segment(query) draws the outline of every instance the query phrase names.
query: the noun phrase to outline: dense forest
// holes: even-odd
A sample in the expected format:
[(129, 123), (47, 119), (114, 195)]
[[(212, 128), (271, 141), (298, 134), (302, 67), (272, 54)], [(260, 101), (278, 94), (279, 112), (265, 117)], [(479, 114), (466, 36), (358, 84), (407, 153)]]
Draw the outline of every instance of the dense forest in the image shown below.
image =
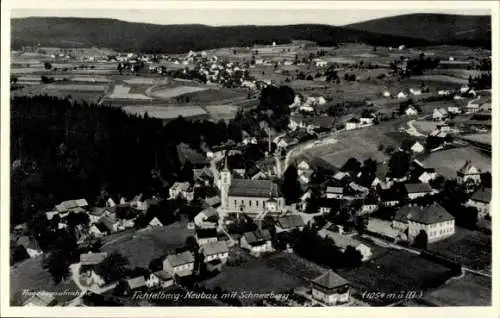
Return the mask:
[(262, 91), (260, 107), (249, 112), (241, 113), (227, 124), (223, 121), (213, 122), (204, 120), (194, 121), (180, 117), (164, 125), (161, 120), (147, 117), (143, 118), (127, 114), (119, 108), (92, 105), (48, 96), (16, 97), (11, 100), (11, 151), (12, 173), (11, 183), (12, 211), (11, 223), (16, 224), (30, 220), (35, 213), (48, 211), (62, 200), (85, 198), (93, 205), (109, 195), (129, 198), (138, 194), (167, 196), (169, 184), (181, 178), (184, 172), (178, 157), (176, 146), (183, 141), (195, 149), (201, 149), (202, 144), (211, 147), (230, 140), (241, 141), (243, 130), (259, 130), (259, 121), (267, 121), (272, 128), (280, 130), (287, 126), (289, 111), (287, 105), (293, 101), (294, 91), (288, 87), (268, 87)]
[(13, 49), (35, 45), (62, 47), (104, 47), (113, 49), (117, 51), (138, 51), (148, 53), (179, 53), (224, 47), (244, 47), (275, 42), (279, 44), (289, 43), (293, 40), (307, 40), (316, 42), (320, 45), (331, 46), (344, 42), (359, 42), (379, 46), (397, 46), (402, 44), (409, 46), (428, 45), (432, 43), (424, 39), (378, 34), (366, 31), (353, 30), (328, 25), (312, 24), (277, 26), (222, 26), (214, 27), (203, 25), (160, 25), (141, 23), (133, 23), (111, 19), (61, 18), (25, 18), (12, 20), (11, 28), (12, 32), (12, 45)]

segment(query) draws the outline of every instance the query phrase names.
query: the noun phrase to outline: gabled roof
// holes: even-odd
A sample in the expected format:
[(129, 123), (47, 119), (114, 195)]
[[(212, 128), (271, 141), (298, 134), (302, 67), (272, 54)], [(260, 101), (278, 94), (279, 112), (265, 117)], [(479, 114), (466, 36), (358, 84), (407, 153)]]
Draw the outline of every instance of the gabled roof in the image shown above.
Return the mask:
[(269, 231), (270, 230), (258, 230), (251, 232), (247, 232), (243, 235), (248, 243), (248, 244), (253, 245), (259, 245), (263, 244), (267, 241), (271, 241), (271, 235)]
[(233, 179), (229, 191), (229, 196), (254, 197), (271, 197), (269, 196), (279, 197), (280, 195), (279, 189), (277, 184), (271, 180), (263, 180)]
[(172, 267), (176, 267), (182, 265), (192, 263), (194, 262), (194, 257), (192, 253), (188, 251), (186, 251), (181, 253), (168, 255), (166, 258)]
[(277, 220), (277, 224), (280, 228), (285, 229), (291, 229), (305, 226), (305, 223), (301, 215), (295, 214), (291, 214), (280, 218)]
[(337, 246), (342, 249), (349, 247), (347, 246), (351, 246), (355, 248), (360, 245), (362, 245), (363, 244), (359, 241), (349, 236), (334, 232), (327, 229), (323, 229), (319, 231), (318, 230), (318, 235), (324, 238), (328, 237), (334, 241), (336, 246)]
[(65, 212), (71, 210), (76, 210), (81, 211), (76, 208), (80, 208), (87, 207), (88, 205), (87, 201), (84, 199), (78, 199), (76, 200), (69, 200), (61, 202), (60, 204), (55, 206), (55, 209), (60, 212)]
[(470, 173), (471, 169), (473, 171), (477, 171), (477, 173), (481, 173), (480, 172), (475, 166), (473, 166), (470, 160), (467, 160), (463, 166), (457, 171), (459, 172), (457, 173), (466, 174)]
[(312, 283), (326, 289), (331, 289), (349, 284), (349, 282), (331, 270), (329, 270), (329, 271), (319, 276), (312, 280)]
[(101, 263), (106, 258), (108, 254), (105, 252), (101, 252), (103, 253), (90, 253), (80, 254), (80, 263), (83, 265), (96, 265)]
[(326, 193), (343, 194), (344, 192), (344, 188), (342, 187), (334, 186), (336, 187), (332, 186), (328, 186), (326, 190)]
[(111, 233), (114, 229), (114, 225), (117, 221), (116, 222), (116, 217), (113, 215), (106, 215), (100, 219), (99, 223), (103, 224)]
[(172, 277), (168, 272), (164, 271), (155, 271), (157, 272), (153, 272), (153, 276), (154, 275), (160, 279), (160, 280), (167, 281), (172, 279)]
[(482, 187), (475, 192), (474, 193), (471, 198), (471, 200), (484, 203), (490, 203), (492, 194), (491, 193), (492, 188), (486, 188)]
[(405, 188), (408, 193), (428, 193), (432, 192), (432, 189), (428, 184), (424, 183), (407, 183), (403, 185), (405, 186)]
[(202, 245), (203, 253), (205, 256), (223, 253), (227, 253), (229, 251), (226, 242), (221, 241), (214, 243), (210, 243)]
[(140, 276), (132, 278), (126, 280), (127, 286), (132, 290), (143, 287), (147, 284), (146, 283), (144, 276)]
[(215, 196), (207, 198), (206, 197), (205, 201), (208, 205), (212, 207), (221, 203), (221, 200), (219, 196)]
[(23, 304), (23, 306), (30, 306), (43, 307), (48, 306), (54, 303), (55, 301), (55, 297), (50, 293), (44, 291), (40, 291), (28, 298)]
[(448, 212), (439, 204), (432, 204), (424, 207), (422, 206), (411, 205), (413, 206), (408, 205), (401, 208), (397, 211), (394, 219), (398, 221), (404, 222), (411, 221), (422, 224), (433, 224), (442, 222), (447, 221), (454, 220), (454, 217)]
[(149, 223), (149, 225), (153, 226), (156, 225), (163, 225), (163, 223), (156, 217), (154, 217)]
[(203, 214), (204, 215), (206, 219), (211, 218), (218, 217), (218, 213), (216, 209), (212, 207), (208, 207), (200, 212), (199, 214)]

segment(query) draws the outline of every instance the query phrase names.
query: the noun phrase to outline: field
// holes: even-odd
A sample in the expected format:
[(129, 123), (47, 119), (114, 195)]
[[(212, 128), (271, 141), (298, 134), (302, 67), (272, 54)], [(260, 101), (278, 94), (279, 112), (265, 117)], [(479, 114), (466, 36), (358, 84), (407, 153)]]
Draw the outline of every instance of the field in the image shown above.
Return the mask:
[(73, 77), (69, 80), (76, 82), (82, 82), (101, 83), (109, 83), (112, 81), (108, 78), (103, 76), (76, 76), (74, 77)]
[(491, 158), (483, 154), (472, 147), (460, 147), (431, 153), (422, 163), (427, 167), (435, 168), (437, 173), (449, 178), (456, 178), (456, 172), (465, 164), (466, 160), (471, 160), (475, 167), (485, 172), (487, 171), (491, 171), (491, 164), (492, 166)]
[(346, 279), (361, 293), (365, 291), (372, 292), (379, 292), (396, 293), (402, 291), (419, 291), (438, 286), (448, 279), (452, 276), (452, 272), (450, 268), (444, 266), (403, 250), (387, 249), (383, 255), (364, 263), (359, 267), (352, 269), (345, 269), (339, 270), (339, 274)]
[(435, 290), (424, 296), (424, 301), (431, 303), (436, 306), (491, 306), (492, 302), (492, 282), (491, 278), (467, 272), (463, 277), (456, 279), (452, 279), (443, 286)]
[(174, 106), (168, 106), (146, 105), (133, 105), (131, 106), (124, 106), (123, 109), (125, 112), (136, 115), (143, 116), (147, 112), (149, 117), (150, 117), (168, 120), (169, 119), (174, 119), (179, 116), (188, 117), (194, 117), (206, 115), (207, 113), (202, 107), (198, 106), (184, 106), (180, 107)]
[[(207, 89), (199, 90), (195, 92), (191, 92), (180, 95), (174, 97), (174, 98), (178, 104), (186, 103), (203, 105), (208, 104), (224, 104), (230, 102), (239, 100), (246, 99), (248, 95), (247, 89), (243, 88), (218, 88), (216, 89)], [(176, 100), (178, 96), (184, 97), (184, 101), (180, 100)], [(188, 98), (188, 101), (185, 99)]]
[(322, 158), (332, 165), (339, 168), (352, 156), (362, 162), (366, 159), (371, 158), (377, 161), (382, 162), (388, 159), (388, 155), (382, 151), (377, 150), (379, 145), (383, 145), (385, 147), (392, 146), (397, 149), (400, 145), (402, 140), (406, 138), (405, 134), (397, 131), (398, 123), (402, 125), (404, 121), (400, 120), (395, 122), (388, 123), (388, 122), (356, 130), (341, 132), (334, 137), (338, 142), (328, 145), (315, 147), (306, 151), (306, 156)]
[(201, 87), (187, 86), (178, 86), (176, 87), (160, 89), (156, 89), (152, 90), (151, 94), (156, 97), (163, 99), (168, 99), (176, 97), (181, 95), (207, 90), (208, 88)]
[(217, 119), (229, 120), (233, 118), (238, 110), (238, 106), (228, 105), (210, 105), (204, 107), (208, 112), (212, 118)]
[[(275, 267), (267, 265), (265, 260), (261, 259), (253, 259), (236, 267), (225, 266), (222, 272), (216, 276), (207, 280), (202, 283), (205, 287), (212, 289), (218, 287), (228, 291), (247, 292), (264, 293), (268, 292), (281, 293), (303, 286), (305, 282), (294, 274), (288, 274)], [(243, 299), (251, 303), (259, 299)]]
[(143, 94), (137, 93), (130, 93), (130, 87), (118, 84), (114, 87), (112, 93), (106, 97), (113, 99), (122, 99), (141, 100), (151, 100), (152, 98)]
[(422, 75), (418, 76), (414, 76), (410, 77), (414, 80), (429, 81), (441, 82), (445, 83), (460, 84), (466, 84), (468, 83), (467, 79), (459, 78), (453, 76), (445, 75)]
[[(54, 284), (51, 274), (42, 266), (43, 256), (41, 256), (34, 258), (30, 258), (11, 267), (10, 274), (10, 299), (11, 305), (17, 306), (21, 305), (29, 296), (22, 294), (23, 290), (26, 290), (34, 292), (39, 291), (55, 292), (60, 291), (79, 292), (78, 287), (70, 280), (58, 284)], [(57, 300), (61, 302), (69, 300), (75, 297), (74, 296), (59, 294), (60, 295), (55, 294)]]
[(428, 120), (416, 120), (413, 122), (413, 126), (417, 129), (418, 132), (426, 135), (430, 133), (435, 130), (438, 123), (434, 121)]
[(106, 85), (81, 84), (48, 84), (43, 87), (44, 90), (71, 91), (93, 92), (103, 92), (107, 90), (108, 86)]
[(109, 238), (105, 238), (102, 251), (110, 253), (114, 251), (118, 252), (127, 258), (131, 267), (139, 267), (148, 268), (149, 262), (156, 258), (166, 256), (172, 250), (183, 245), (187, 237), (194, 235), (194, 231), (188, 230), (186, 222), (177, 222), (170, 225), (153, 229), (145, 229), (133, 232), (126, 233), (125, 235), (119, 235)]
[(468, 230), (462, 228), (456, 227), (456, 233), (451, 237), (442, 241), (429, 245), (429, 250), (461, 263), (466, 266), (476, 270), (491, 271), (492, 253), (492, 241), (490, 236), (481, 232)]
[(146, 77), (134, 77), (136, 78), (132, 78), (124, 80), (123, 80), (126, 84), (133, 85), (150, 85), (150, 86), (156, 83), (158, 79)]

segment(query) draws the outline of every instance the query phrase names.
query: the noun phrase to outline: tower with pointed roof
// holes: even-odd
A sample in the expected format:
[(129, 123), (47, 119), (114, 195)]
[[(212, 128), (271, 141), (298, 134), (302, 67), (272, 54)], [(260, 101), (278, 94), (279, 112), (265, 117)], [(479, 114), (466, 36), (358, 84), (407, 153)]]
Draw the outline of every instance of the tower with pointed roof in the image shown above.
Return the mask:
[(227, 209), (229, 205), (229, 189), (231, 185), (232, 178), (231, 173), (228, 167), (227, 160), (227, 156), (226, 154), (224, 169), (221, 171), (220, 176), (220, 188), (221, 206), (223, 209)]

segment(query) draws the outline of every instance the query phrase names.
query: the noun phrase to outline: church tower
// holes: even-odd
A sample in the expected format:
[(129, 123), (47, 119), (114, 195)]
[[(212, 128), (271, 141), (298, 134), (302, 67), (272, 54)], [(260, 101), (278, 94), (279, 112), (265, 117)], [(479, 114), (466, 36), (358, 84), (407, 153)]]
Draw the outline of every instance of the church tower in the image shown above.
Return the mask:
[(228, 209), (229, 205), (229, 197), (228, 199), (229, 190), (231, 183), (231, 177), (232, 179), (231, 173), (228, 167), (227, 160), (227, 155), (225, 158), (225, 165), (223, 170), (221, 171), (220, 176), (220, 189), (221, 203), (221, 207), (224, 209)]

